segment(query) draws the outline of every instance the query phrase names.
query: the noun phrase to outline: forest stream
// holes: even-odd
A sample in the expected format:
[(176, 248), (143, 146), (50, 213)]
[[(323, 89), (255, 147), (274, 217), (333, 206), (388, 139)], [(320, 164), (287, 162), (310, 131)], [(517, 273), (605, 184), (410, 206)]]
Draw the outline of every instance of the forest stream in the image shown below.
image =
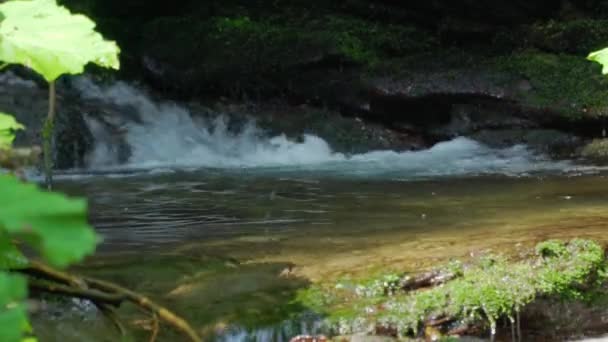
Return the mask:
[(608, 0), (411, 1), (223, 0), (169, 2), (150, 0), (0, 0), (0, 338), (0, 342), (455, 342), (608, 342)]
[[(265, 140), (252, 133), (230, 134), (217, 127), (209, 130), (183, 123), (188, 114), (173, 110), (173, 116), (163, 112), (162, 120), (151, 120), (151, 128), (130, 127), (128, 139), (134, 152), (131, 164), (108, 168), (64, 171), (58, 175), (57, 190), (89, 198), (90, 220), (103, 239), (94, 258), (73, 271), (105, 278), (151, 296), (186, 317), (211, 341), (286, 341), (300, 333), (324, 333), (318, 316), (297, 302), (297, 292), (311, 284), (389, 271), (418, 272), (454, 258), (469, 258), (486, 252), (528, 253), (535, 243), (547, 239), (580, 237), (606, 241), (608, 182), (603, 168), (570, 161), (555, 161), (519, 145), (502, 149), (490, 148), (467, 138), (457, 138), (418, 152), (379, 151), (356, 155), (334, 154), (322, 139), (311, 136), (297, 143), (280, 137)], [(33, 318), (36, 331), (43, 341), (116, 341), (120, 336), (106, 319), (85, 301), (49, 302)], [(150, 133), (173, 124), (173, 134), (160, 143)], [(584, 336), (583, 326), (572, 320), (564, 329), (569, 336)], [(151, 323), (134, 319), (132, 324), (145, 328), (134, 333), (142, 335)], [(160, 340), (179, 340), (170, 332), (164, 332)], [(137, 311), (126, 308), (121, 311), (136, 318)], [(139, 153), (156, 147), (155, 154)], [(89, 329), (76, 329), (85, 322)]]

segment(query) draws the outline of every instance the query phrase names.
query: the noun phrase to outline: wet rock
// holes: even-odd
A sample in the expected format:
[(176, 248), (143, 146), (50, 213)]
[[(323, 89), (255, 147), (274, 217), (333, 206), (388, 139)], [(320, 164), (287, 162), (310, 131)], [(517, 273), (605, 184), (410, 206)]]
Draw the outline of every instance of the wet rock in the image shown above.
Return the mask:
[(515, 128), (511, 129), (483, 130), (473, 133), (469, 137), (491, 147), (502, 148), (506, 148), (515, 145), (524, 144), (529, 148), (535, 151), (546, 154), (556, 158), (569, 158), (576, 156), (576, 152), (578, 151), (584, 140), (574, 135), (555, 130), (543, 129), (532, 129)]
[(300, 140), (305, 134), (318, 136), (325, 140), (335, 152), (351, 154), (367, 152), (373, 150), (393, 149), (398, 150), (416, 150), (429, 146), (430, 142), (426, 140), (424, 136), (418, 133), (395, 130), (386, 127), (382, 125), (370, 122), (357, 117), (349, 117), (329, 109), (322, 109), (305, 105), (295, 106), (278, 102), (280, 103), (244, 104), (217, 103), (213, 109), (214, 114), (210, 114), (199, 106), (195, 113), (208, 113), (202, 115), (216, 115), (220, 113), (229, 117), (236, 127), (241, 126), (253, 117), (258, 126), (264, 130), (269, 137), (284, 134), (291, 139)]

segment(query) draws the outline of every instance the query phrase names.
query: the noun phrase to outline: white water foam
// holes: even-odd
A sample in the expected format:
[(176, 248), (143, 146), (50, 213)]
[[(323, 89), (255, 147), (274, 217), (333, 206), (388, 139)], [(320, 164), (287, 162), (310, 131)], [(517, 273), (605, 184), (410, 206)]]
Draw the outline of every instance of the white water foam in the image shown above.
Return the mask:
[[(143, 91), (121, 82), (102, 88), (84, 77), (75, 82), (83, 97), (133, 108), (144, 122), (128, 121), (122, 129), (126, 131), (126, 140), (131, 150), (131, 155), (127, 163), (118, 167), (144, 169), (163, 168), (184, 169), (199, 168), (240, 168), (288, 171), (326, 172), (344, 175), (364, 176), (379, 175), (402, 178), (479, 174), (497, 174), (518, 175), (534, 172), (561, 172), (575, 169), (572, 163), (551, 161), (544, 156), (535, 154), (522, 145), (504, 149), (490, 148), (470, 139), (462, 137), (438, 144), (428, 150), (403, 152), (387, 151), (377, 151), (349, 156), (334, 152), (322, 138), (306, 134), (301, 141), (290, 140), (284, 135), (269, 137), (251, 121), (237, 133), (230, 131), (225, 118), (221, 116), (211, 120), (200, 117), (194, 117), (184, 108), (173, 103), (152, 101)], [(90, 159), (90, 167), (94, 169), (117, 167), (108, 154), (113, 148), (112, 143), (95, 118), (87, 118), (96, 139), (96, 148)]]

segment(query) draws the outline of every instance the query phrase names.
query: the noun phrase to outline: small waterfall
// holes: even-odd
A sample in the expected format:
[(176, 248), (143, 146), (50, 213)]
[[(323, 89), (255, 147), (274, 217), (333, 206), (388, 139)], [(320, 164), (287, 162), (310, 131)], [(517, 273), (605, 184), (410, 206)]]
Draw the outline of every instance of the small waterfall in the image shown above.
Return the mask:
[(428, 150), (400, 152), (390, 151), (378, 151), (350, 156), (333, 152), (331, 148), (322, 138), (312, 135), (305, 135), (297, 141), (288, 139), (285, 135), (269, 136), (252, 120), (242, 125), (236, 130), (230, 126), (227, 118), (221, 115), (215, 116), (194, 115), (178, 104), (153, 100), (144, 92), (123, 82), (118, 82), (109, 86), (100, 86), (85, 78), (79, 78), (74, 82), (84, 98), (126, 108), (138, 120), (124, 120), (119, 126), (130, 152), (126, 161), (120, 162), (117, 156), (116, 138), (105, 129), (99, 118), (85, 116), (96, 141), (96, 147), (89, 157), (89, 167), (93, 169), (120, 168), (152, 169), (157, 168), (220, 168), (227, 169), (244, 168), (267, 171), (272, 170), (283, 172), (313, 172), (343, 176), (386, 177), (404, 179), (427, 177), (490, 174), (518, 175), (534, 172), (560, 172), (574, 168), (570, 162), (555, 162), (541, 155), (535, 154), (522, 145), (501, 149), (490, 148), (470, 139), (461, 137), (438, 144)]
[[(156, 167), (187, 167), (192, 166), (226, 168), (317, 164), (332, 161), (345, 160), (344, 155), (333, 152), (323, 139), (310, 135), (304, 135), (302, 141), (297, 142), (290, 140), (284, 135), (269, 137), (251, 121), (247, 122), (236, 133), (229, 128), (227, 117), (221, 115), (211, 118), (194, 116), (184, 108), (172, 103), (156, 103), (141, 91), (124, 83), (120, 82), (108, 87), (99, 87), (86, 78), (80, 78), (75, 82), (84, 98), (107, 102), (134, 110), (141, 122), (125, 122), (123, 129), (127, 131), (126, 140), (131, 150), (128, 166), (149, 168)], [(94, 168), (106, 166), (110, 161), (117, 159), (108, 156), (112, 143), (96, 118), (87, 116), (87, 121), (97, 141), (96, 148), (90, 159), (90, 166)]]

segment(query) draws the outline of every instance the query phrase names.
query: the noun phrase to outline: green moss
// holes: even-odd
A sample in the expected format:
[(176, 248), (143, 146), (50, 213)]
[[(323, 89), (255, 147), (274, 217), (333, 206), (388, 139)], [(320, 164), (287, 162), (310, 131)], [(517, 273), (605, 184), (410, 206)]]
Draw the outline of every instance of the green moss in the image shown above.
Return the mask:
[(538, 244), (536, 257), (529, 260), (511, 262), (500, 256), (485, 257), (464, 268), (461, 276), (441, 286), (415, 292), (387, 291), (395, 285), (394, 275), (361, 282), (342, 282), (334, 286), (311, 290), (299, 298), (310, 306), (328, 313), (330, 320), (344, 329), (345, 324), (354, 331), (369, 325), (380, 325), (395, 328), (403, 335), (410, 333), (417, 334), (423, 322), (430, 317), (450, 316), (463, 321), (485, 322), (494, 328), (498, 318), (511, 318), (539, 296), (566, 299), (583, 299), (606, 280), (604, 269), (606, 263), (603, 250), (596, 242), (576, 239), (568, 243), (550, 241)]
[(585, 57), (589, 52), (608, 46), (608, 20), (596, 20), (586, 19), (584, 20), (560, 21), (551, 21), (540, 23), (531, 26), (528, 31), (528, 38), (532, 46), (545, 50), (555, 52), (564, 52), (578, 54)]
[(325, 15), (312, 18), (281, 16), (252, 17), (242, 16), (219, 16), (202, 19), (198, 17), (168, 17), (160, 18), (147, 25), (145, 29), (145, 41), (153, 56), (192, 72), (192, 76), (202, 80), (221, 81), (220, 76), (235, 84), (233, 77), (243, 80), (257, 78), (259, 82), (274, 82), (273, 74), (283, 77), (291, 77), (287, 72), (292, 69), (325, 60), (337, 67), (341, 64), (356, 63), (367, 67), (388, 56), (402, 55), (412, 51), (421, 51), (436, 43), (426, 32), (406, 26), (370, 22), (352, 17)]
[(557, 240), (550, 240), (539, 243), (536, 247), (536, 253), (543, 257), (559, 257), (564, 255), (567, 251), (567, 249), (561, 241)]
[(345, 16), (328, 16), (312, 23), (311, 27), (319, 36), (327, 36), (343, 55), (355, 61), (367, 64), (377, 63), (379, 59), (392, 56), (401, 56), (414, 51), (422, 51), (436, 45), (435, 39), (427, 33), (406, 25), (382, 24)]
[(530, 104), (541, 107), (547, 107), (560, 110), (566, 115), (608, 115), (608, 79), (601, 74), (599, 65), (588, 61), (582, 57), (562, 54), (558, 55), (533, 51), (525, 51), (508, 56), (496, 58), (490, 61), (489, 66), (499, 71), (503, 71), (519, 75), (529, 80), (532, 86), (532, 90), (521, 90), (519, 96), (527, 100)]

